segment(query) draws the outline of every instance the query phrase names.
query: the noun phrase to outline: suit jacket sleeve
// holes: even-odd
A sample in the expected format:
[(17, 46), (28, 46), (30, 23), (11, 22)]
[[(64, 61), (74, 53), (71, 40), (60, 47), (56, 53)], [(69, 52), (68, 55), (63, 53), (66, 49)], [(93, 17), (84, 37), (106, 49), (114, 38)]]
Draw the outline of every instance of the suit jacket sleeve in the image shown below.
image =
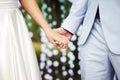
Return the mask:
[(73, 34), (75, 34), (77, 31), (79, 27), (82, 23), (87, 9), (87, 6), (88, 0), (74, 0), (74, 3), (73, 1), (72, 6), (70, 12), (68, 16), (64, 21), (61, 26), (63, 28)]

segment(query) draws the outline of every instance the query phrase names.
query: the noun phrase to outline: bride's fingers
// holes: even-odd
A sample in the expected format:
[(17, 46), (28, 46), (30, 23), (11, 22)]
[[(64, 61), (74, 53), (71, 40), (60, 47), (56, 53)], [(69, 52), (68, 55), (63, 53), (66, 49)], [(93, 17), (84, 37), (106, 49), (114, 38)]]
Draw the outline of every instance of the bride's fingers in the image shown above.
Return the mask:
[(64, 49), (67, 47), (65, 44), (61, 47)]
[(57, 41), (55, 43), (58, 48), (65, 48), (66, 46), (64, 43)]
[(55, 41), (57, 45), (58, 44), (61, 45), (63, 43), (59, 41)]
[(64, 44), (61, 44), (60, 47), (63, 48)]
[(64, 49), (65, 48), (67, 47), (66, 44), (62, 43), (59, 45), (59, 47)]

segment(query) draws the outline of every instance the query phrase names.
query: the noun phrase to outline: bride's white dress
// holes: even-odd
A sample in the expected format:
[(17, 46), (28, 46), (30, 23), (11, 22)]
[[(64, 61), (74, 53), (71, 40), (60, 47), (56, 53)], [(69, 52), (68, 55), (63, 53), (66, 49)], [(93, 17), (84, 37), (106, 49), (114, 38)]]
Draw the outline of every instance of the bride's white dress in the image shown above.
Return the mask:
[(34, 49), (30, 38), (28, 32), (25, 22), (21, 13), (17, 6), (17, 0), (0, 0), (0, 80), (41, 80), (41, 78), (37, 61)]

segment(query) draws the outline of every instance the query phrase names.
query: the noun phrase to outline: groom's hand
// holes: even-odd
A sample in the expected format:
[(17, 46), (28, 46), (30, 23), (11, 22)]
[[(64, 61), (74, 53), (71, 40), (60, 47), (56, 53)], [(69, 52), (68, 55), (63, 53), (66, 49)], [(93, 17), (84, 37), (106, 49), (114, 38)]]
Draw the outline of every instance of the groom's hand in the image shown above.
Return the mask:
[(73, 35), (74, 34), (72, 34), (66, 30), (60, 27), (61, 28), (54, 29), (54, 31), (55, 31), (62, 35), (63, 36), (67, 37), (70, 41), (71, 39)]
[[(72, 36), (72, 34), (66, 30), (62, 28), (58, 28), (53, 30), (63, 36), (64, 40), (66, 38), (69, 40), (71, 40)], [(60, 45), (57, 45), (57, 44), (56, 42), (57, 47), (61, 48), (64, 46)], [(68, 45), (67, 43), (64, 47), (65, 49)]]

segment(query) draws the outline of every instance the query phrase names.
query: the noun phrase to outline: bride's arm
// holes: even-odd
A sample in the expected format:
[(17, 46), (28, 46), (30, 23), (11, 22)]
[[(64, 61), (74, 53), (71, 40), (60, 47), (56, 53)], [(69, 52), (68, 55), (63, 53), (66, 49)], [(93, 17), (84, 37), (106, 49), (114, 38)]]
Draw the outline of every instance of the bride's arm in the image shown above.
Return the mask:
[(19, 0), (21, 4), (25, 9), (32, 17), (43, 30), (44, 28), (44, 32), (45, 31), (51, 30), (48, 24), (42, 14), (42, 13), (39, 8), (36, 2), (36, 0)]
[[(19, 0), (21, 4), (25, 9), (32, 17), (37, 23), (45, 32), (47, 36), (50, 41), (51, 42), (55, 45), (57, 46), (55, 42), (56, 41), (60, 42), (58, 43), (60, 44), (65, 43), (63, 44), (68, 44), (68, 42), (67, 38), (64, 38), (60, 36), (61, 35), (57, 33), (52, 30), (47, 22), (42, 14), (42, 13), (39, 8), (36, 2), (36, 0)], [(66, 46), (65, 45), (61, 45), (61, 48), (65, 48)]]

